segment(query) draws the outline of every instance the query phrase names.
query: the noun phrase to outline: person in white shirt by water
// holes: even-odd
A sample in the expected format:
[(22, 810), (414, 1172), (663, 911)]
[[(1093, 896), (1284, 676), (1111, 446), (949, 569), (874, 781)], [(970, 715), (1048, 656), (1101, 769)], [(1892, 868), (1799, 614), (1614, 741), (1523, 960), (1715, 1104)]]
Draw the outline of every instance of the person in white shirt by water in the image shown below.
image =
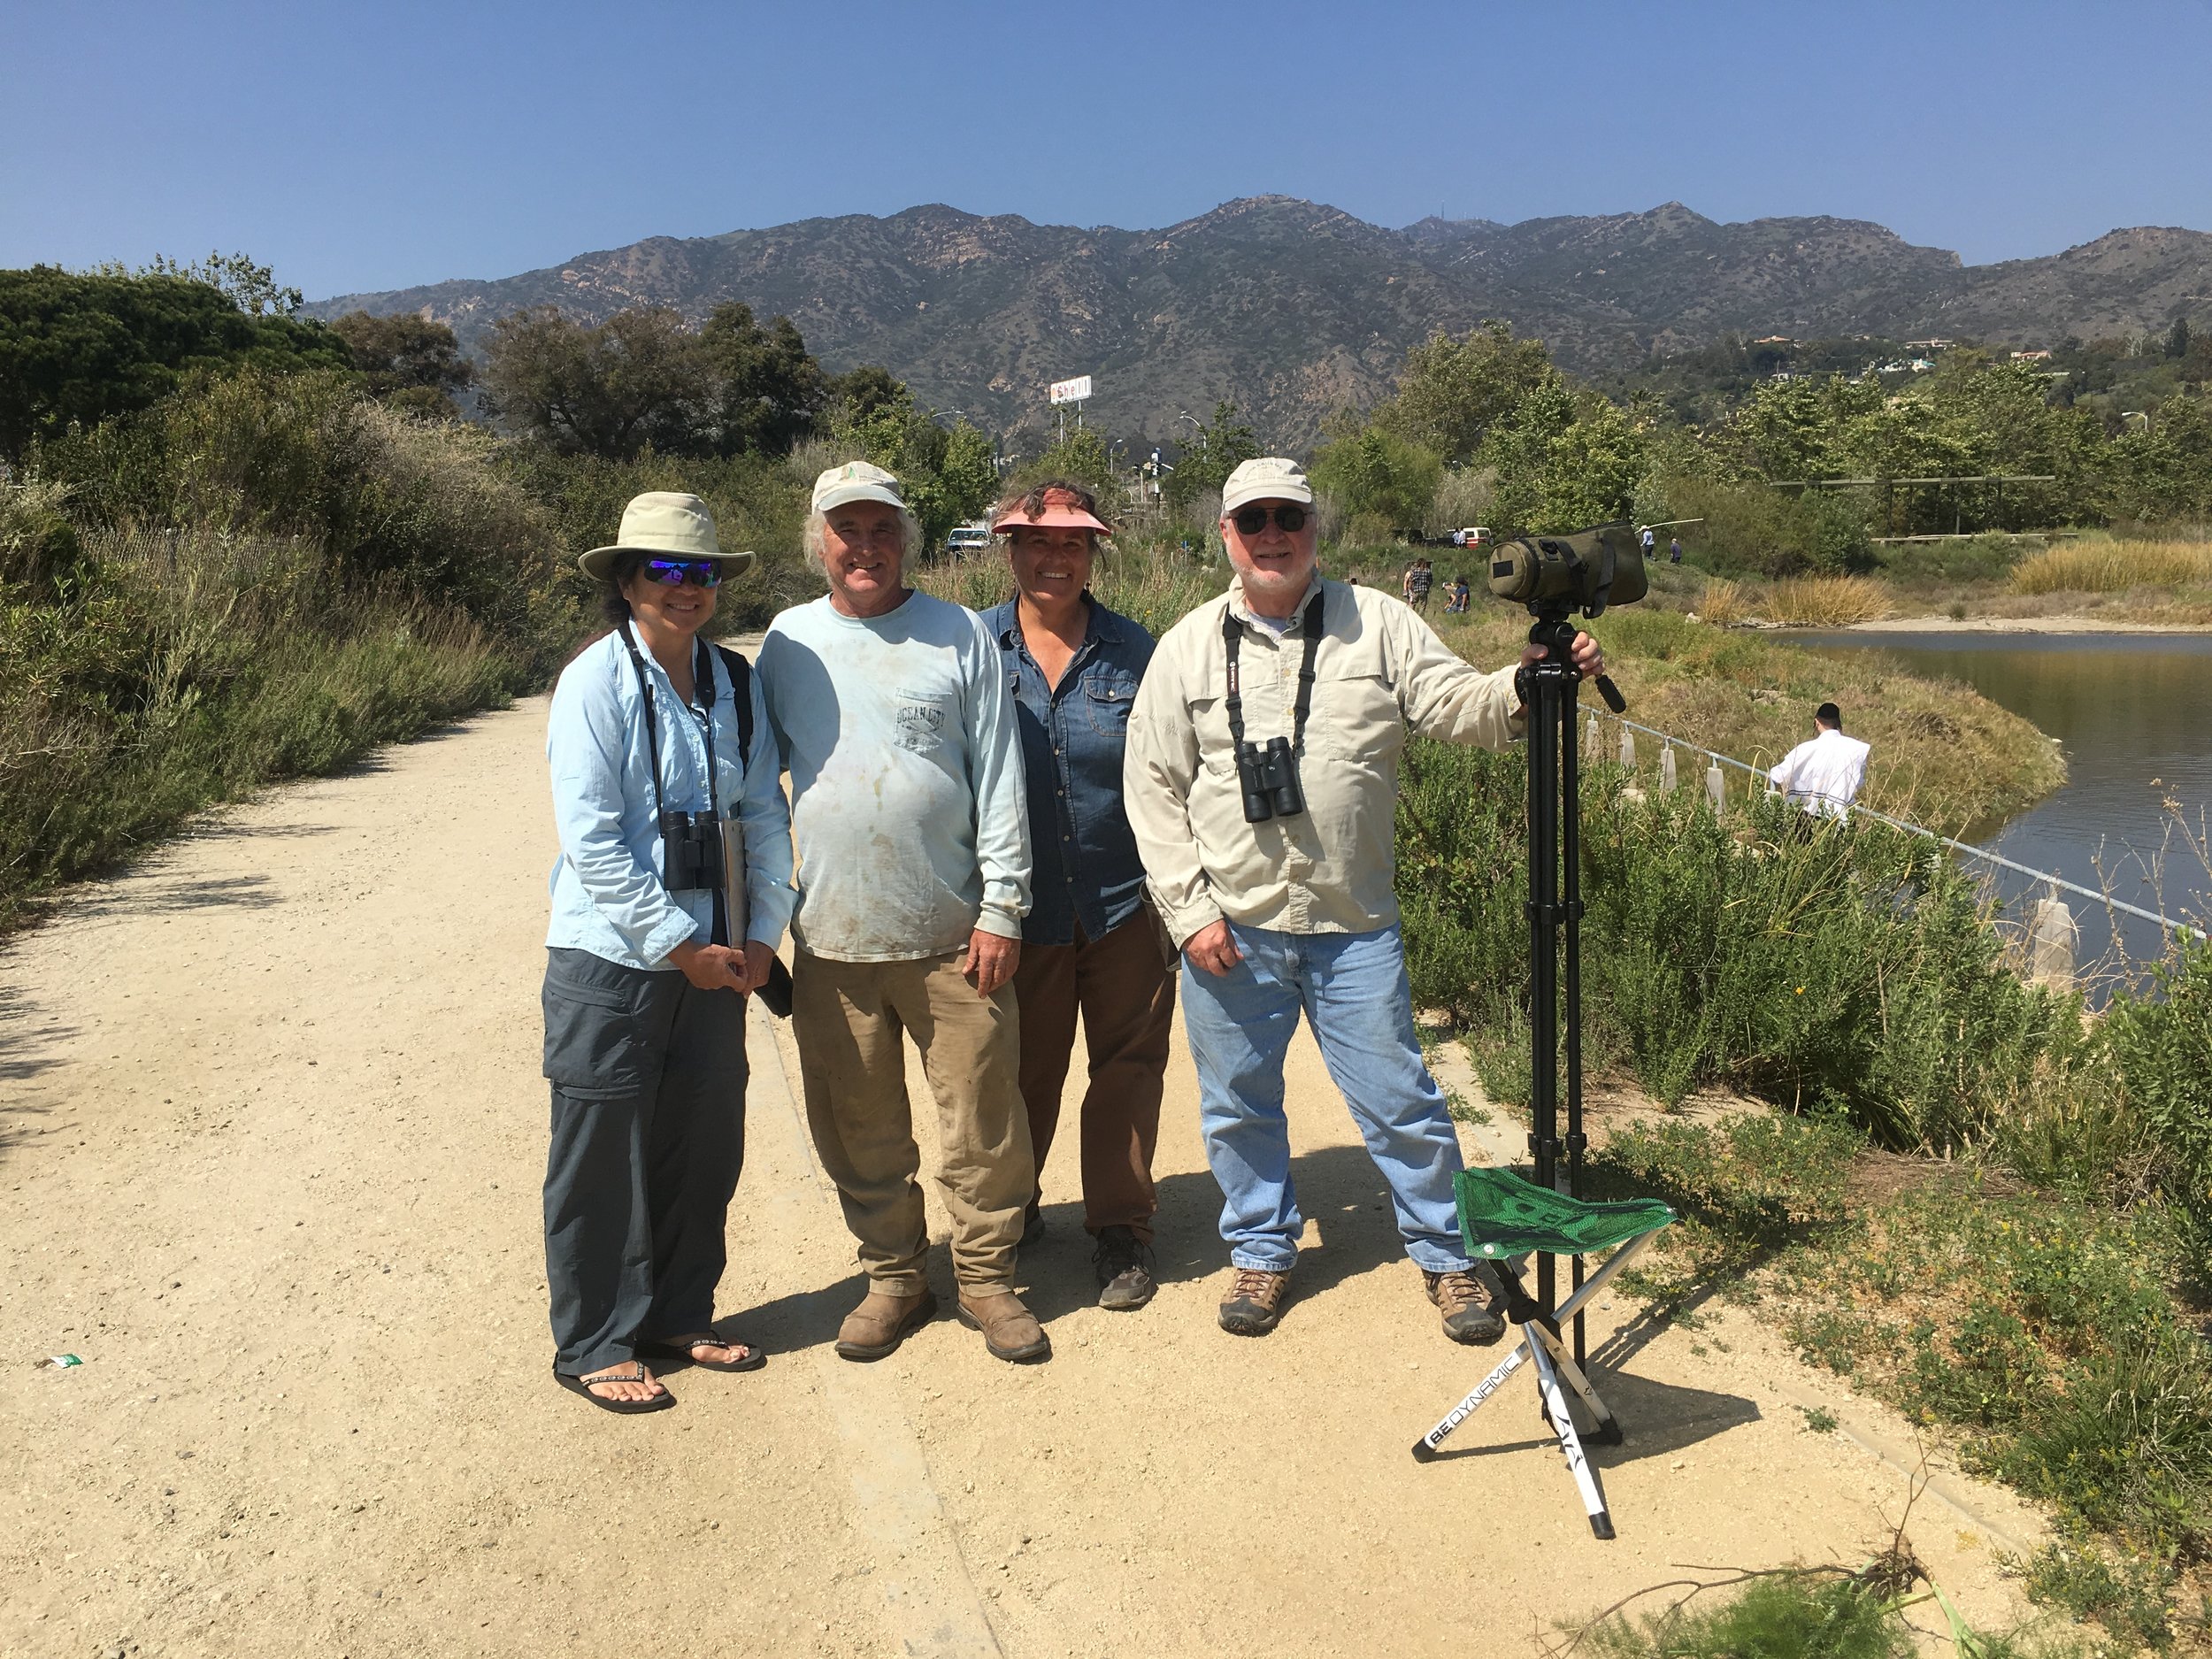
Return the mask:
[(1845, 817), (1863, 784), (1870, 745), (1842, 733), (1840, 711), (1833, 703), (1823, 703), (1815, 713), (1816, 736), (1796, 747), (1768, 773), (1771, 783), (1814, 816)]

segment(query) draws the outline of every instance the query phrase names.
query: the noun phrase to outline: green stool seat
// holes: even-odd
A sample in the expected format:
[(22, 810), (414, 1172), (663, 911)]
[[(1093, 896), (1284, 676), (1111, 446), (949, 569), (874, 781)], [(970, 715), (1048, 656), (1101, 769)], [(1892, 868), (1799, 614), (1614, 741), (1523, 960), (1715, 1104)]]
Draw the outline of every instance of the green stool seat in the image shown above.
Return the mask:
[(1502, 1169), (1463, 1169), (1454, 1179), (1461, 1227), (1470, 1254), (1492, 1260), (1534, 1252), (1561, 1256), (1599, 1252), (1663, 1227), (1678, 1217), (1669, 1205), (1655, 1198), (1605, 1202), (1578, 1201), (1545, 1188)]

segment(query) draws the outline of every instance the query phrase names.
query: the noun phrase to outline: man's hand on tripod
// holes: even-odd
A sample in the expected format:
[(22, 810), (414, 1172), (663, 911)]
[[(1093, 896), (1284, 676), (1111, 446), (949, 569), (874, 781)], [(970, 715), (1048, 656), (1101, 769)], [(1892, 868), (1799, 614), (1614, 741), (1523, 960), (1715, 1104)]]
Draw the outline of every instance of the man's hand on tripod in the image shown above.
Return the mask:
[[(1586, 679), (1594, 678), (1604, 672), (1604, 657), (1598, 642), (1586, 633), (1578, 631), (1574, 634), (1571, 648), (1571, 659), (1579, 676)], [(1548, 654), (1547, 648), (1532, 643), (1525, 647), (1520, 660), (1521, 665), (1529, 666), (1543, 660)]]
[[(1595, 679), (1604, 674), (1604, 656), (1597, 641), (1586, 633), (1578, 631), (1574, 634), (1570, 649), (1570, 661), (1581, 679)], [(1517, 667), (1525, 672), (1550, 655), (1547, 647), (1532, 642), (1525, 647)], [(1526, 706), (1527, 697), (1525, 672), (1517, 673), (1517, 688), (1521, 694), (1523, 709)]]

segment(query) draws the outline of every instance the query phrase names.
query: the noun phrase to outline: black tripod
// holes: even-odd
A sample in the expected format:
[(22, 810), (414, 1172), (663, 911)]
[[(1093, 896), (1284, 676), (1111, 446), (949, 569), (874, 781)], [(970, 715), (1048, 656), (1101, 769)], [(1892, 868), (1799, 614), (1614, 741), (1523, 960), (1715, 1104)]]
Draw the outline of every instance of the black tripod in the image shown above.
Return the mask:
[[(1567, 607), (1533, 603), (1530, 643), (1544, 648), (1547, 656), (1524, 671), (1522, 680), (1527, 707), (1528, 806), (1530, 862), (1529, 917), (1532, 957), (1532, 1130), (1529, 1140), (1537, 1186), (1557, 1191), (1559, 1158), (1564, 1151), (1568, 1196), (1579, 1200), (1586, 1138), (1583, 1131), (1579, 925), (1584, 908), (1580, 895), (1578, 743), (1573, 716), (1580, 675), (1569, 656), (1576, 631)], [(1557, 1336), (1555, 1257), (1538, 1255), (1536, 1309), (1509, 1308), (1517, 1322), (1532, 1311)], [(1563, 1018), (1567, 1133), (1558, 1136), (1559, 1048)], [(1613, 712), (1624, 713), (1625, 703), (1609, 678), (1599, 675), (1596, 687)], [(1578, 1368), (1586, 1365), (1584, 1315), (1573, 1313), (1573, 1356)], [(1578, 1290), (1584, 1282), (1583, 1257), (1571, 1260), (1571, 1286)], [(1519, 1288), (1514, 1275), (1505, 1274), (1509, 1304)], [(1563, 936), (1563, 1010), (1561, 1005), (1562, 933)]]

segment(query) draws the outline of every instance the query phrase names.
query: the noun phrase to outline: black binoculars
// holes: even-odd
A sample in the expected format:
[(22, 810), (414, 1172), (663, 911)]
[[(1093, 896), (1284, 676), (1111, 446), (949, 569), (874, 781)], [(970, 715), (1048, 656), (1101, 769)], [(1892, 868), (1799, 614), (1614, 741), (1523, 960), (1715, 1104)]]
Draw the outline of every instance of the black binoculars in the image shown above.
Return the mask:
[(1238, 741), (1235, 750), (1246, 821), (1252, 824), (1303, 813), (1306, 809), (1295, 755), (1286, 736), (1269, 738), (1263, 746), (1247, 741)]
[(725, 887), (725, 860), (721, 822), (713, 813), (664, 810), (659, 816), (659, 826), (664, 847), (664, 884), (670, 892), (694, 890), (719, 891)]

